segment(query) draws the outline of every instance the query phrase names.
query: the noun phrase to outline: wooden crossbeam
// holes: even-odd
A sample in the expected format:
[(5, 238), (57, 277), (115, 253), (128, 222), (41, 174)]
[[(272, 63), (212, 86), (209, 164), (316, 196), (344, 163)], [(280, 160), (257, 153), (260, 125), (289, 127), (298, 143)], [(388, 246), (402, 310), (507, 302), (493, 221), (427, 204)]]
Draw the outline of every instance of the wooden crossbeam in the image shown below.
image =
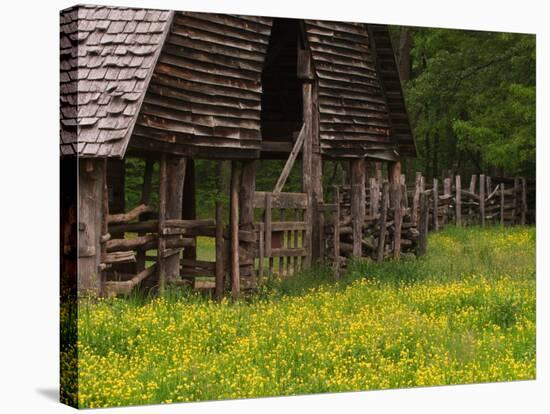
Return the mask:
[(305, 124), (303, 124), (299, 134), (291, 151), (283, 169), (280, 175), (273, 191), (275, 193), (279, 193), (281, 192), (293, 166), (298, 154), (302, 147), (306, 136), (305, 131)]

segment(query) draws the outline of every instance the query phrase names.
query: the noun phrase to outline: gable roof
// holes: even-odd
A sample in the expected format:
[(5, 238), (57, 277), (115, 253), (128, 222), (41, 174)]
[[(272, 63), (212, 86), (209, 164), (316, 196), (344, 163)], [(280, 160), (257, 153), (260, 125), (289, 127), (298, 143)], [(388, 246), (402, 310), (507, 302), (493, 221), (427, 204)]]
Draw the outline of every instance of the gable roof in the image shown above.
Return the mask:
[(139, 109), (171, 20), (173, 12), (159, 10), (96, 6), (76, 6), (61, 12), (60, 31), (60, 91), (61, 151), (62, 155), (75, 154), (86, 156), (123, 156)]

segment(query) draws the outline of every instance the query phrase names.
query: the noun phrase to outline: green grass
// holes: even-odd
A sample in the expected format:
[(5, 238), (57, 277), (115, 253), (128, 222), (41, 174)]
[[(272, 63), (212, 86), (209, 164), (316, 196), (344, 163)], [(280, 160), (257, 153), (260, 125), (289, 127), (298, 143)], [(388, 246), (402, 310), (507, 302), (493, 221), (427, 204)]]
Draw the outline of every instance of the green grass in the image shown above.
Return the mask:
[[(527, 227), (448, 229), (430, 235), (428, 255), (422, 258), (377, 264), (369, 261), (355, 261), (337, 284), (328, 269), (321, 268), (264, 284), (257, 296), (249, 301), (215, 303), (197, 294), (172, 292), (164, 298), (152, 299), (143, 298), (115, 299), (81, 303), (79, 314), (79, 406), (92, 407), (282, 395), (525, 379), (535, 378), (535, 229)], [(212, 254), (213, 247), (199, 244), (199, 256)], [(72, 352), (68, 350), (62, 354), (62, 362), (70, 365)]]

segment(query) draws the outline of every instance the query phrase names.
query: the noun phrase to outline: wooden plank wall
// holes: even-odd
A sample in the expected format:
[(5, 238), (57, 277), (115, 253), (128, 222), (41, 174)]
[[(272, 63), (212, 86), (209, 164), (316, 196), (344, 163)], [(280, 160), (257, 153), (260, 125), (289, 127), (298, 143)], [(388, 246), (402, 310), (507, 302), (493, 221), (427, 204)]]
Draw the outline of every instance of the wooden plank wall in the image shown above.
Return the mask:
[(385, 153), (391, 159), (391, 151), (395, 148), (390, 139), (390, 127), (387, 106), (376, 70), (370, 47), (366, 25), (354, 23), (305, 20), (305, 28), (307, 41), (311, 50), (315, 70), (318, 80), (320, 140), (321, 153), (339, 157), (363, 157), (367, 151), (371, 154)]
[(257, 157), (260, 147), (261, 73), (271, 29), (272, 18), (187, 12), (176, 12), (171, 29), (156, 66), (138, 118), (130, 146), (144, 149), (162, 149), (170, 152), (214, 158), (236, 158)]

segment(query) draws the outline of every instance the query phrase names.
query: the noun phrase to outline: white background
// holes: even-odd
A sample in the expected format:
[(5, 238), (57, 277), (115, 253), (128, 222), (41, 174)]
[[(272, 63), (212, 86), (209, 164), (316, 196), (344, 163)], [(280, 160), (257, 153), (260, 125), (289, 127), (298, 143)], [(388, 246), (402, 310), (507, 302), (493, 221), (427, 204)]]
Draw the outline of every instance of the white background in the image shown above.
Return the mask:
[[(59, 196), (58, 173), (58, 14), (60, 9), (73, 5), (70, 1), (50, 0), (41, 2), (23, 1), (3, 2), (1, 11), (0, 118), (0, 210), (0, 258), (0, 412), (11, 413), (25, 412), (34, 413), (68, 412), (72, 409), (58, 403), (58, 216)], [(543, 140), (543, 127), (548, 126), (542, 101), (549, 98), (548, 82), (543, 84), (550, 72), (542, 64), (550, 59), (549, 46), (548, 12), (544, 8), (544, 1), (483, 1), (479, 0), (443, 1), (398, 0), (357, 2), (342, 0), (331, 2), (296, 0), (247, 1), (243, 0), (221, 1), (199, 0), (175, 1), (114, 1), (110, 3), (97, 0), (97, 3), (149, 7), (276, 16), (305, 17), (338, 20), (524, 32), (537, 33), (537, 71), (538, 75), (537, 114), (538, 137), (537, 247), (538, 255), (537, 296), (538, 312), (537, 381), (440, 387), (417, 389), (201, 403), (101, 410), (106, 413), (124, 413), (177, 412), (202, 413), (214, 411), (229, 413), (309, 411), (322, 412), (344, 411), (349, 412), (465, 413), (486, 412), (513, 413), (526, 412), (535, 413), (550, 412), (548, 342), (548, 286), (543, 280), (548, 274), (548, 260), (543, 253), (548, 246), (548, 221), (543, 214), (549, 191), (541, 185), (550, 181), (544, 158), (549, 156), (548, 136)]]

